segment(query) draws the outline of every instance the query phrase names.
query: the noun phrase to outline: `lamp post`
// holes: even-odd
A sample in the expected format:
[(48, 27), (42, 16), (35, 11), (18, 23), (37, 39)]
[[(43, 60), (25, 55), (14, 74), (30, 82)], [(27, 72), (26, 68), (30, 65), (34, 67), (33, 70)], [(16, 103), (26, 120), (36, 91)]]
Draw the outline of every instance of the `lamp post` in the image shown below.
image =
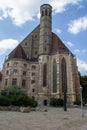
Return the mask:
[(83, 104), (82, 93), (82, 86), (80, 84), (80, 91), (81, 103), (81, 114), (83, 118), (84, 116)]
[(67, 100), (66, 91), (66, 87), (64, 87), (64, 111), (67, 111), (67, 106), (66, 103), (67, 105)]

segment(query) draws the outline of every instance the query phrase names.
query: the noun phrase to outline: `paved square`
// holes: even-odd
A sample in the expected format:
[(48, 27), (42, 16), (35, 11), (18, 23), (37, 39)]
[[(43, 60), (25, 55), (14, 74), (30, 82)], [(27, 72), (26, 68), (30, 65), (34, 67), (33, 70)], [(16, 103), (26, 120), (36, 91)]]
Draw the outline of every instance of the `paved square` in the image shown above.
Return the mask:
[(0, 111), (0, 130), (87, 130), (87, 110), (84, 110), (84, 115), (85, 115), (82, 119), (81, 114), (81, 109), (77, 108), (71, 108), (67, 110), (69, 111), (65, 112), (64, 112), (62, 108), (52, 108), (48, 107), (48, 112), (34, 111), (33, 111), (29, 113), (14, 112)]

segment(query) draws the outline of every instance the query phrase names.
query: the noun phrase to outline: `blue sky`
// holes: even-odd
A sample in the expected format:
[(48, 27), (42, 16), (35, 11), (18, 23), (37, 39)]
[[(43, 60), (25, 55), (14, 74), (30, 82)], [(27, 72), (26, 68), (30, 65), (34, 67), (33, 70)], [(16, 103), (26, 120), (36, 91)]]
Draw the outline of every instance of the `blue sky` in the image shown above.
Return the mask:
[(40, 14), (39, 15), (40, 6), (43, 4), (51, 4), (53, 8), (52, 27), (53, 32), (55, 32), (62, 40), (65, 44), (72, 52), (76, 57), (77, 59), (78, 68), (82, 76), (83, 75), (87, 75), (87, 0), (38, 0), (36, 3), (36, 0), (0, 0), (0, 67), (2, 70), (2, 66), (5, 59), (8, 54), (25, 38), (40, 22), (40, 18), (39, 20)]

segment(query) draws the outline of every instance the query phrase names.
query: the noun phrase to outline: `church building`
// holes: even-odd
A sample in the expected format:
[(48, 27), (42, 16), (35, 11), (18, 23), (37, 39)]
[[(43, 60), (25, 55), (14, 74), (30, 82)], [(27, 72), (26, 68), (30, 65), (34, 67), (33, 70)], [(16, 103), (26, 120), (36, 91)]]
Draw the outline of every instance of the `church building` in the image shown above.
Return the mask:
[(38, 105), (49, 105), (51, 97), (61, 98), (64, 99), (64, 91), (66, 91), (67, 99), (67, 104), (73, 104), (73, 102), (79, 99), (79, 88), (80, 88), (78, 71), (76, 59), (74, 55), (72, 53), (64, 44), (58, 36), (53, 32), (52, 31), (52, 7), (48, 4), (43, 4), (40, 8), (40, 24), (27, 36), (24, 39), (8, 56), (4, 63), (2, 71), (2, 78), (1, 89), (4, 89), (10, 86), (17, 86), (23, 89), (30, 97), (34, 98), (38, 101)]

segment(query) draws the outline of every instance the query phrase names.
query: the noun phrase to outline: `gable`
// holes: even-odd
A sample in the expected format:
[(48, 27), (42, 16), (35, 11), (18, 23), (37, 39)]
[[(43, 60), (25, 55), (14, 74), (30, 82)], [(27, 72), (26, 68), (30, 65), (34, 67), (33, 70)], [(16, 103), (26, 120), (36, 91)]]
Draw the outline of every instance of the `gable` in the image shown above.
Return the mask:
[(71, 52), (69, 50), (60, 39), (56, 34), (52, 32), (52, 38), (51, 51), (51, 52), (55, 53), (53, 52)]
[(23, 59), (27, 59), (26, 55), (21, 45), (20, 44), (9, 54), (8, 59), (8, 60), (14, 58)]

